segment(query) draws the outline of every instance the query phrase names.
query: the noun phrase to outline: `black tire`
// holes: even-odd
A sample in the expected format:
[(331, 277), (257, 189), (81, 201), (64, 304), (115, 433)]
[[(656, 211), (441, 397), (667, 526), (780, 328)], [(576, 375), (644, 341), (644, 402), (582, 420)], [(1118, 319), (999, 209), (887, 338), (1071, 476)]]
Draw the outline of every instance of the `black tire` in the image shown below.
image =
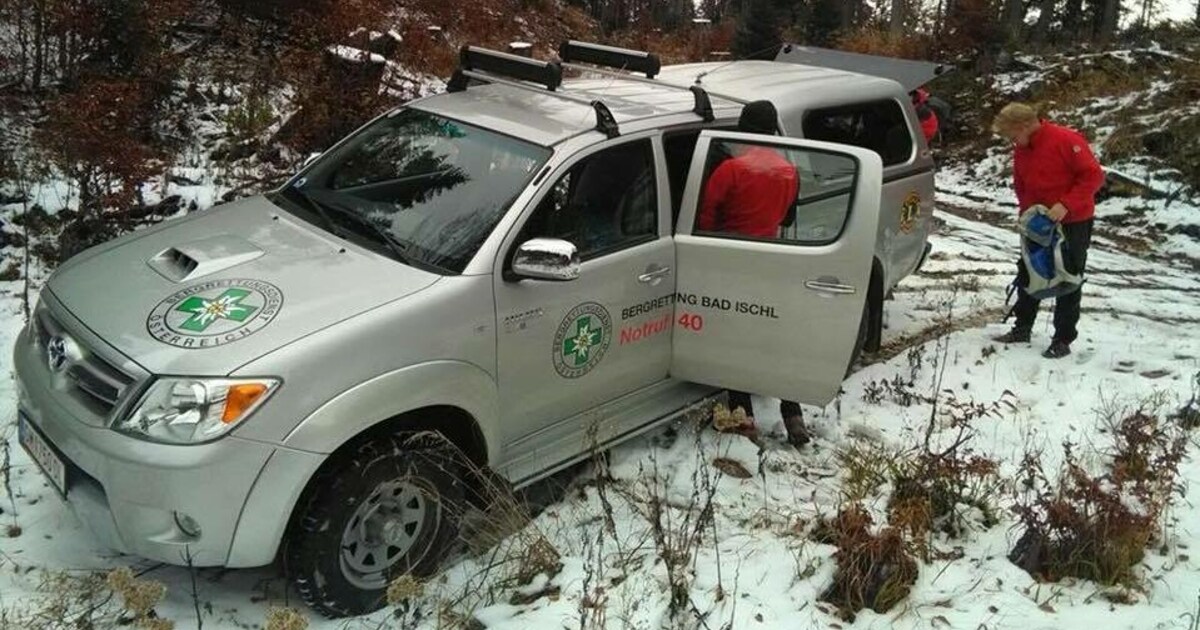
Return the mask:
[[(331, 618), (361, 615), (381, 608), (386, 602), (387, 585), (395, 578), (406, 573), (421, 577), (431, 575), (455, 549), (465, 492), (461, 471), (452, 447), (437, 445), (442, 441), (404, 434), (379, 437), (365, 442), (322, 468), (310, 483), (297, 508), (285, 542), (284, 569), (304, 602), (316, 611)], [(397, 540), (388, 536), (404, 536), (407, 549), (391, 546)], [(376, 573), (357, 570), (368, 565), (382, 569)], [(357, 542), (343, 545), (348, 536)]]
[(869, 297), (864, 301), (864, 305), (860, 320), (860, 324), (851, 358), (846, 370), (846, 376), (850, 375), (858, 363), (871, 331), (873, 300)]

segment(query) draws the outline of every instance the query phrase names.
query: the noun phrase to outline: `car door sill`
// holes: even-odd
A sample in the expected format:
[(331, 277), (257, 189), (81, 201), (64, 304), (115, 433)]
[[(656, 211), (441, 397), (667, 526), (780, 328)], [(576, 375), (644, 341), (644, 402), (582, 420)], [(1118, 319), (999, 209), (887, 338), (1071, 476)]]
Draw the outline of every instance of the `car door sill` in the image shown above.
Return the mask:
[(724, 399), (726, 394), (722, 389), (683, 405), (668, 413), (659, 416), (646, 423), (632, 428), (599, 444), (592, 448), (578, 454), (561, 460), (557, 463), (538, 472), (525, 477), (512, 483), (514, 489), (520, 489), (550, 476), (586, 459), (596, 453), (604, 452), (619, 444), (638, 436), (685, 415), (693, 410), (706, 408), (712, 404)]

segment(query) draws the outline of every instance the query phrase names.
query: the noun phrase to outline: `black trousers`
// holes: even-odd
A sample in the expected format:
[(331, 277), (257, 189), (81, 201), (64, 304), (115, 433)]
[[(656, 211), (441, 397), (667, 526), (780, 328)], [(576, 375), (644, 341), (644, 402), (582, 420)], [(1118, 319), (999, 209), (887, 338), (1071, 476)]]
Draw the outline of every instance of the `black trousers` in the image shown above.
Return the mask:
[[(733, 390), (729, 390), (729, 404), (730, 410), (735, 410), (740, 407), (744, 409), (747, 415), (753, 417), (754, 414), (751, 396), (749, 393)], [(780, 406), (781, 416), (786, 419), (791, 416), (802, 416), (802, 411), (800, 405), (794, 401), (782, 400)]]
[[(1085, 271), (1088, 249), (1090, 245), (1093, 225), (1093, 219), (1081, 222), (1062, 225), (1067, 246), (1064, 265), (1069, 272), (1080, 275)], [(1077, 326), (1080, 316), (1082, 289), (1057, 297), (1054, 312), (1054, 340), (1069, 343), (1075, 341), (1078, 336)], [(1014, 311), (1016, 318), (1015, 328), (1024, 331), (1032, 330), (1038, 313), (1039, 301), (1029, 296), (1024, 290), (1020, 288)], [(1022, 259), (1018, 259), (1018, 286), (1028, 285), (1029, 274)]]

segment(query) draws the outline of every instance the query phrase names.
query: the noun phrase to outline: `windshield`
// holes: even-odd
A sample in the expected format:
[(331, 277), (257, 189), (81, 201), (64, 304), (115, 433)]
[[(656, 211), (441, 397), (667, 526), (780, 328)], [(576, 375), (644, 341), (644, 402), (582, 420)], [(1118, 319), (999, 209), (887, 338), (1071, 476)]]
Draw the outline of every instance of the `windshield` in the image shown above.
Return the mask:
[(367, 243), (374, 249), (403, 262), (450, 273), (461, 273), (510, 205), (550, 155), (549, 149), (414, 109), (404, 109), (374, 123), (317, 162), (281, 193), (318, 225), (338, 235)]

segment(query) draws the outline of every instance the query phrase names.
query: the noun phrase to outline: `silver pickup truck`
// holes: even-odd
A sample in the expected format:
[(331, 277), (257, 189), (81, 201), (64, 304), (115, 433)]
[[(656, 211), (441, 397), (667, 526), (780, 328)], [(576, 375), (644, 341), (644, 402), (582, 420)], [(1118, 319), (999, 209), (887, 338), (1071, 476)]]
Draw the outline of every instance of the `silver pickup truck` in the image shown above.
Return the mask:
[[(428, 575), (453, 548), (459, 514), (482, 470), (520, 487), (666, 422), (727, 388), (824, 405), (834, 398), (856, 352), (877, 340), (884, 295), (928, 253), (934, 166), (908, 93), (933, 74), (926, 65), (878, 62), (876, 76), (847, 70), (865, 61), (788, 46), (778, 60), (662, 66), (653, 54), (569, 41), (552, 63), (467, 47), (447, 93), (413, 102), (375, 119), (312, 161), (280, 189), (133, 233), (82, 253), (56, 270), (15, 347), (21, 443), (84, 522), (113, 549), (168, 563), (234, 567), (260, 566), (280, 558), (303, 599), (326, 616), (354, 615), (380, 607), (388, 581), (407, 572)], [(752, 148), (775, 151), (796, 167), (799, 189), (789, 224), (770, 239), (699, 230), (696, 219), (714, 163)], [(761, 98), (777, 105), (779, 136), (732, 132), (744, 103)], [(417, 435), (443, 437), (463, 459), (434, 454)]]

